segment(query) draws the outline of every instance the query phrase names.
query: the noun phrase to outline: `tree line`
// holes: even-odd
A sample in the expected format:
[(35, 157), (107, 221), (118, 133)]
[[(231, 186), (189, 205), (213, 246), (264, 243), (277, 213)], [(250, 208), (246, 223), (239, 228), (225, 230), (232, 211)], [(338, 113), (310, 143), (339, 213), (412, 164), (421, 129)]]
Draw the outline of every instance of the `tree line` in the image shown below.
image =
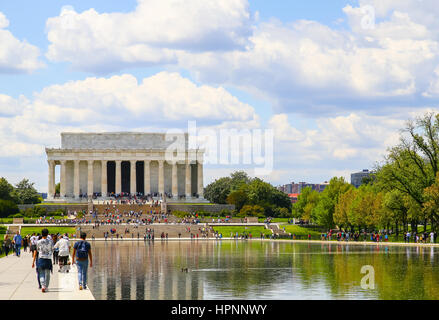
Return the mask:
[(320, 193), (306, 187), (299, 196), (297, 201), (293, 206), (287, 195), (277, 189), (270, 184), (258, 178), (251, 179), (245, 172), (239, 171), (217, 180), (206, 187), (205, 196), (209, 201), (220, 204), (224, 203), (235, 204), (235, 215), (246, 216), (293, 217), (305, 220), (329, 229), (339, 228), (347, 231), (392, 229), (396, 234), (410, 230), (418, 232), (418, 225), (423, 224), (425, 231), (429, 225), (433, 231), (438, 231), (439, 223), (439, 114), (427, 113), (422, 116), (407, 121), (405, 127), (401, 129), (400, 139), (397, 145), (388, 149), (384, 158), (375, 164), (373, 172), (370, 177), (363, 180), (363, 184), (357, 189), (340, 176), (331, 179), (328, 186)]
[(30, 183), (28, 179), (24, 179), (18, 183), (14, 186), (8, 182), (3, 176), (0, 180), (0, 217), (6, 217), (19, 213), (18, 204), (34, 204), (43, 202), (41, 196), (34, 187), (34, 183)]
[(212, 203), (223, 204), (233, 204), (235, 208), (233, 215), (239, 217), (291, 217), (291, 213), (292, 205), (288, 195), (278, 190), (270, 184), (258, 178), (250, 178), (247, 173), (243, 171), (238, 171), (233, 173), (228, 177), (223, 177), (214, 181), (205, 188), (204, 197)]
[(400, 141), (396, 146), (389, 148), (383, 160), (375, 165), (374, 172), (369, 178), (363, 181), (363, 185), (356, 189), (342, 178), (333, 178), (326, 189), (320, 194), (310, 189), (304, 190), (293, 207), (293, 215), (298, 218), (304, 219), (329, 228), (337, 227), (346, 230), (372, 230), (383, 229), (392, 230), (397, 234), (402, 231), (412, 230), (418, 233), (418, 225), (423, 225), (425, 231), (429, 225), (433, 231), (438, 231), (439, 212), (439, 114), (427, 113), (420, 117), (407, 121), (405, 128), (401, 130)]

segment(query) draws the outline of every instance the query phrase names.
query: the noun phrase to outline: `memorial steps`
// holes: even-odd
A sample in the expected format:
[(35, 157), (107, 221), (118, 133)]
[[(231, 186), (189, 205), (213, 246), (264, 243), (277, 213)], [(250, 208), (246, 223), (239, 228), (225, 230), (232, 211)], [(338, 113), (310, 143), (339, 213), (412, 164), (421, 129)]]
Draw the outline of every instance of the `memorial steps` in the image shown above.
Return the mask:
[(146, 204), (94, 204), (93, 207), (97, 212), (100, 216), (101, 215), (105, 214), (107, 209), (113, 214), (115, 213), (115, 210), (118, 210), (119, 214), (122, 214), (126, 212), (128, 213), (132, 211), (136, 212), (140, 212), (141, 210), (143, 214), (151, 213), (150, 212), (152, 211), (157, 214), (160, 213), (161, 207), (159, 206), (153, 206)]
[[(200, 240), (202, 237), (202, 231), (203, 226), (199, 225), (181, 224), (173, 224), (159, 223), (161, 224), (142, 225), (137, 227), (133, 225), (102, 225), (93, 228), (93, 225), (81, 225), (81, 231), (87, 232), (87, 237), (89, 240), (93, 238), (100, 239), (104, 239), (104, 232), (109, 232), (108, 240), (110, 241), (113, 236), (113, 240), (117, 240), (117, 234), (127, 240), (143, 240), (145, 234), (147, 229), (151, 229), (154, 230), (154, 234), (155, 240), (160, 240), (162, 232), (166, 235), (167, 232), (169, 238), (179, 238), (179, 234), (181, 234), (181, 238), (191, 238), (192, 233), (196, 239), (197, 232)], [(110, 230), (113, 229), (117, 230), (112, 236)], [(213, 234), (211, 230), (209, 230), (209, 237), (212, 238)], [(190, 228), (190, 232), (188, 232), (188, 228)], [(129, 231), (126, 233), (126, 228)]]

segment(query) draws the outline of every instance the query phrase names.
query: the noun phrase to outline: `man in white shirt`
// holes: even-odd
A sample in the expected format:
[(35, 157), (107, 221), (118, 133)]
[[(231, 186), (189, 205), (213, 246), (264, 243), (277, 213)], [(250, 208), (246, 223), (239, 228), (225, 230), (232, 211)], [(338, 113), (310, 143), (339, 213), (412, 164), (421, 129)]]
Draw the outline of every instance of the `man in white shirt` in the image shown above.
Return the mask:
[[(58, 248), (59, 250), (58, 257), (59, 255), (59, 268), (60, 266), (59, 272), (61, 272), (62, 268), (67, 265), (68, 261), (70, 248), (68, 239), (67, 239), (61, 235), (59, 240), (56, 243), (54, 247), (55, 249)], [(68, 272), (68, 270), (65, 271)]]
[(34, 268), (36, 260), (37, 251), (39, 255), (37, 269), (38, 267), (38, 272), (43, 293), (46, 292), (49, 285), (50, 279), (50, 274), (52, 270), (52, 260), (51, 260), (53, 253), (53, 244), (52, 240), (48, 239), (48, 229), (42, 229), (42, 239), (37, 242), (37, 249), (34, 253), (33, 257), (32, 268)]
[(30, 238), (30, 245), (31, 243), (30, 249), (33, 256), (33, 252), (36, 250), (36, 246), (38, 239), (38, 237), (34, 232)]

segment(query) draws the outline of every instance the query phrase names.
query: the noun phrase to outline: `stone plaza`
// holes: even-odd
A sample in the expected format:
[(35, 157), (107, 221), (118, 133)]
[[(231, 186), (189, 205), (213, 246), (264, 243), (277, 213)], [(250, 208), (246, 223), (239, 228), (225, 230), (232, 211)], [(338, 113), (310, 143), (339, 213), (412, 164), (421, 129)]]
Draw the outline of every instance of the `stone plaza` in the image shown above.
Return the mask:
[[(203, 163), (204, 149), (188, 149), (188, 134), (172, 134), (170, 139), (166, 133), (149, 133), (115, 132), (113, 133), (61, 133), (61, 148), (46, 148), (48, 167), (48, 201), (55, 200), (73, 202), (86, 198), (108, 199), (114, 195), (149, 195), (155, 199), (166, 198), (170, 201), (198, 201), (203, 200)], [(60, 195), (55, 195), (55, 166), (60, 166)]]

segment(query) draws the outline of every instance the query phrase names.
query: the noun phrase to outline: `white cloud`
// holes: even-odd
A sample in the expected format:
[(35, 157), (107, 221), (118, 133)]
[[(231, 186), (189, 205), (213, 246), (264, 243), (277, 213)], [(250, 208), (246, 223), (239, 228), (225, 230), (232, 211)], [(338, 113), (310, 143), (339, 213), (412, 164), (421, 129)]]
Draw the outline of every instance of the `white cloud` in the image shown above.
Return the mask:
[(31, 72), (37, 69), (44, 67), (44, 63), (39, 60), (40, 52), (38, 48), (26, 42), (25, 40), (21, 41), (14, 37), (11, 32), (5, 29), (9, 26), (9, 22), (4, 14), (0, 11), (0, 73), (14, 73)]
[(199, 86), (176, 73), (161, 72), (138, 83), (136, 78), (128, 74), (106, 78), (89, 78), (79, 81), (73, 81), (60, 85), (49, 86), (37, 93), (29, 100), (23, 97), (15, 99), (6, 95), (0, 95), (0, 154), (4, 157), (21, 155), (25, 156), (43, 153), (43, 145), (58, 145), (60, 131), (122, 131), (141, 130), (145, 127), (167, 129), (173, 127), (186, 129), (188, 120), (198, 120), (202, 124), (214, 126), (237, 126), (244, 124), (254, 124), (258, 122), (258, 118), (253, 107), (240, 101), (221, 87)]
[(0, 14), (0, 29), (7, 28), (9, 25), (9, 21), (6, 17), (1, 11)]
[(70, 61), (76, 68), (99, 73), (103, 73), (128, 66), (136, 66), (175, 63), (177, 59), (176, 55), (180, 50), (195, 51), (228, 50), (245, 47), (247, 37), (250, 32), (250, 19), (248, 0), (174, 0), (170, 1), (152, 0), (138, 0), (138, 5), (134, 11), (127, 13), (99, 13), (93, 8), (78, 14), (71, 6), (63, 7), (59, 16), (48, 19), (46, 27), (50, 44), (47, 56), (51, 61)]

